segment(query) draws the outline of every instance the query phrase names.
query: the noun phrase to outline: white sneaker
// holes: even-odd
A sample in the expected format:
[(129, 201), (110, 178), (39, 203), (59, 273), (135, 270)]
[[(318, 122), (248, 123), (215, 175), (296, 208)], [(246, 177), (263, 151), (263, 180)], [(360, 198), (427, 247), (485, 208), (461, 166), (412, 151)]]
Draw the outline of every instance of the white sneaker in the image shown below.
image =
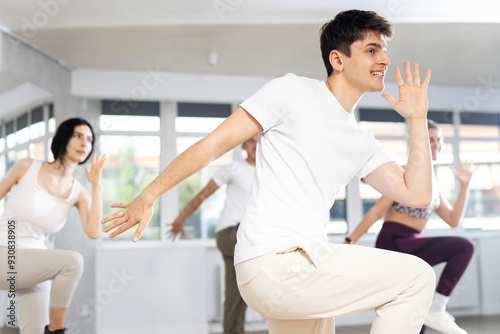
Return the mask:
[(443, 312), (454, 321), (455, 321), (455, 317), (446, 311)]
[(441, 312), (429, 312), (424, 322), (424, 325), (437, 331), (446, 334), (467, 334), (467, 332), (458, 326), (454, 321), (453, 317), (448, 314), (450, 313), (443, 311)]

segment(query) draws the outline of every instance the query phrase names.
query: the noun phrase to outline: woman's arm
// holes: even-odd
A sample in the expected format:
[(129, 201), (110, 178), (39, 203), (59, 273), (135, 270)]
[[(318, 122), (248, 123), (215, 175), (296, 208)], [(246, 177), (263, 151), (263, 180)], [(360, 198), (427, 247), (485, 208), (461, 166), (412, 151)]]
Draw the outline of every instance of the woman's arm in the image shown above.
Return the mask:
[(185, 234), (183, 223), (201, 204), (204, 200), (213, 194), (220, 187), (213, 181), (215, 180), (210, 180), (203, 190), (200, 191), (185, 207), (174, 221), (171, 229), (168, 233), (168, 238), (174, 240), (178, 233), (181, 233), (184, 238)]
[(468, 161), (464, 162), (459, 158), (460, 169), (458, 172), (452, 168), (452, 170), (456, 178), (459, 182), (459, 189), (455, 201), (453, 205), (443, 196), (440, 190), (440, 200), (441, 200), (439, 208), (435, 211), (446, 223), (452, 227), (457, 227), (463, 219), (467, 207), (469, 191), (469, 184), (473, 174), (478, 169), (472, 162)]
[(0, 182), (0, 200), (3, 199), (10, 190), (12, 186), (18, 182), (24, 175), (27, 171), (31, 165), (33, 161), (32, 159), (22, 159), (14, 164), (6, 174), (4, 178)]
[(368, 230), (374, 223), (386, 214), (393, 202), (394, 201), (384, 196), (381, 196), (380, 198), (372, 207), (366, 214), (354, 230), (349, 237), (353, 243), (357, 242)]
[(91, 170), (85, 169), (88, 179), (92, 186), (92, 194), (90, 195), (87, 189), (83, 188), (75, 204), (79, 212), (82, 225), (85, 232), (88, 237), (94, 239), (99, 237), (101, 230), (101, 224), (103, 208), (102, 205), (102, 194), (101, 173), (103, 166), (107, 159), (105, 154), (100, 153), (96, 158), (95, 154), (92, 156)]

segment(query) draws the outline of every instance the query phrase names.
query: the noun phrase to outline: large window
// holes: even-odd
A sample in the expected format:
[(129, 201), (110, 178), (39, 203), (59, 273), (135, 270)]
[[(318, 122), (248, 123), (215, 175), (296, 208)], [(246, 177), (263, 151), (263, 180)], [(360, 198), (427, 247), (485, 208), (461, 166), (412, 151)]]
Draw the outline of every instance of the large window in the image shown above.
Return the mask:
[[(441, 147), (441, 151), (438, 155), (437, 160), (433, 162), (435, 176), (441, 190), (445, 198), (453, 204), (455, 193), (455, 178), (451, 168), (455, 167), (456, 161), (454, 155), (456, 143), (456, 134), (455, 127), (453, 123), (453, 114), (450, 112), (434, 112), (432, 111), (428, 113), (428, 118), (438, 123), (439, 126), (443, 132), (443, 142)], [(427, 229), (442, 229), (451, 228), (435, 213), (433, 213), (430, 218), (426, 226)]]
[[(500, 157), (500, 146), (499, 115), (482, 113), (466, 114), (459, 114), (457, 125), (449, 124), (441, 124), (445, 134), (445, 143), (439, 158), (435, 165), (436, 177), (445, 196), (450, 202), (454, 202), (459, 185), (452, 172), (451, 167), (459, 171), (458, 155), (460, 159), (473, 161), (478, 166), (478, 170), (473, 176), (469, 185), (470, 193), (468, 204), (462, 226), (467, 229), (500, 229), (497, 222), (500, 215), (500, 175), (499, 171)], [(427, 227), (431, 228), (451, 228), (434, 213)], [(442, 117), (446, 119), (451, 119), (451, 117)]]
[(4, 173), (16, 162), (24, 158), (31, 158), (43, 160), (50, 158), (48, 147), (49, 137), (53, 135), (54, 129), (53, 125), (55, 123), (52, 104), (44, 104), (23, 113), (12, 120), (8, 120), (2, 124), (0, 131), (0, 155), (2, 159), (3, 165), (0, 169), (2, 178)]
[[(181, 154), (185, 150), (211, 132), (231, 114), (231, 104), (179, 103), (178, 103), (177, 107), (178, 113), (175, 121), (176, 141), (177, 154)], [(225, 199), (225, 185), (203, 202), (199, 209), (194, 212), (184, 223), (186, 239), (205, 238), (213, 238), (215, 235), (215, 226), (224, 203)], [(181, 211), (194, 196), (205, 187), (218, 169), (225, 165), (229, 164), (233, 159), (233, 152), (231, 151), (220, 158), (199, 172), (191, 176), (179, 184), (179, 211)]]
[[(459, 170), (459, 163), (457, 156), (464, 160), (470, 160), (480, 167), (474, 175), (469, 186), (470, 192), (468, 206), (463, 224), (463, 228), (478, 229), (500, 229), (498, 222), (500, 214), (500, 115), (495, 113), (471, 113), (454, 115), (450, 112), (436, 112), (430, 111), (427, 117), (438, 123), (443, 131), (444, 141), (440, 154), (434, 164), (436, 178), (445, 197), (453, 204), (459, 185), (451, 169)], [(360, 109), (360, 124), (369, 127), (382, 144), (400, 164), (404, 165), (407, 159), (408, 138), (406, 134), (408, 130), (405, 121), (397, 116), (390, 116), (390, 111)], [(360, 183), (360, 195), (363, 205), (363, 215), (367, 212), (381, 195), (367, 185)], [(426, 226), (429, 229), (445, 229), (450, 227), (434, 213)], [(369, 233), (375, 233), (380, 230), (382, 219), (370, 228)], [(357, 222), (352, 222), (354, 227)]]
[[(169, 161), (212, 131), (231, 114), (233, 106), (228, 104), (169, 102), (164, 106), (158, 102), (120, 101), (102, 101), (100, 111), (95, 111), (94, 117), (99, 117), (99, 126), (96, 132), (99, 138), (99, 151), (107, 153), (110, 159), (103, 171), (103, 195), (105, 216), (118, 210), (109, 208), (110, 203), (130, 201), (165, 168)], [(428, 117), (439, 123), (444, 132), (444, 143), (438, 160), (434, 162), (435, 174), (445, 197), (453, 204), (458, 185), (451, 168), (459, 169), (458, 157), (471, 160), (480, 167), (471, 180), (469, 201), (463, 225), (465, 229), (483, 230), (500, 229), (500, 128), (499, 113), (467, 113), (431, 112)], [(52, 161), (52, 157), (49, 146), (56, 127), (52, 104), (44, 104), (3, 121), (0, 127), (0, 178), (18, 160), (26, 157)], [(144, 232), (141, 240), (165, 240), (172, 221), (185, 206), (209, 181), (220, 168), (235, 159), (245, 159), (239, 146), (181, 183), (173, 190), (156, 202), (154, 217)], [(328, 234), (343, 234), (352, 229), (379, 198), (380, 194), (366, 184), (354, 181), (339, 193), (330, 212), (330, 221), (327, 227)], [(358, 115), (359, 125), (368, 127), (385, 148), (396, 160), (398, 164), (405, 165), (408, 154), (408, 127), (404, 119), (392, 110), (360, 109)], [(214, 237), (214, 230), (225, 200), (226, 191), (223, 187), (205, 201), (199, 209), (185, 222), (186, 239), (205, 239)], [(449, 228), (435, 213), (428, 222), (427, 229)], [(377, 233), (381, 225), (381, 220), (370, 229), (369, 233)], [(130, 239), (134, 229), (116, 239)]]
[[(360, 126), (369, 128), (380, 142), (384, 148), (396, 161), (396, 162), (402, 166), (406, 164), (408, 153), (407, 135), (408, 131), (407, 126), (403, 118), (393, 110), (371, 109), (362, 109), (359, 110), (359, 122)], [(362, 214), (355, 218), (355, 222), (350, 221), (355, 226), (359, 221), (371, 208), (380, 198), (380, 194), (367, 184), (359, 182), (359, 192), (362, 203)], [(375, 233), (380, 230), (382, 219), (377, 222), (369, 229), (368, 233)]]
[(346, 189), (344, 188), (336, 195), (334, 203), (330, 210), (330, 220), (327, 225), (326, 230), (328, 234), (343, 234), (347, 233), (347, 204), (346, 200), (347, 196)]
[[(109, 207), (116, 202), (129, 202), (139, 195), (143, 188), (151, 182), (160, 172), (161, 142), (160, 132), (161, 128), (159, 102), (113, 101), (103, 100), (101, 106), (101, 113), (99, 121), (100, 134), (100, 150), (109, 155), (109, 162), (103, 171), (103, 198), (104, 216), (108, 216), (118, 210)], [(143, 233), (141, 239), (148, 240), (161, 240), (161, 225), (160, 221), (161, 213), (160, 201), (156, 201), (154, 208), (154, 214), (150, 223)], [(131, 239), (135, 228), (128, 231), (115, 238), (116, 240)]]
[(474, 113), (461, 115), (459, 151), (462, 156), (471, 160), (479, 166), (478, 170), (474, 175), (471, 181), (469, 202), (464, 221), (464, 227), (474, 229), (483, 229), (487, 230), (491, 229), (500, 230), (498, 222), (500, 217), (500, 114), (496, 114)]
[[(4, 177), (6, 172), (18, 161), (24, 158), (29, 158), (42, 160), (46, 160), (52, 157), (49, 147), (50, 143), (49, 137), (53, 136), (55, 120), (53, 113), (53, 104), (44, 104), (19, 114), (16, 118), (3, 122), (0, 127), (0, 179)], [(3, 199), (0, 205), (3, 212)]]

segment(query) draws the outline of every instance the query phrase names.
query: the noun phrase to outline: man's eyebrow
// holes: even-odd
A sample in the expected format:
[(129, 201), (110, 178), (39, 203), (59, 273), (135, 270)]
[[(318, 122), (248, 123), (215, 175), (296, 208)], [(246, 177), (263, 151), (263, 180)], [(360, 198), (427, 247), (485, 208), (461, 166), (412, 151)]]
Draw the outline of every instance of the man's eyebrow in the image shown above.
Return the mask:
[(365, 47), (375, 47), (381, 49), (383, 49), (382, 45), (380, 43), (372, 42), (371, 42), (367, 44), (366, 43)]

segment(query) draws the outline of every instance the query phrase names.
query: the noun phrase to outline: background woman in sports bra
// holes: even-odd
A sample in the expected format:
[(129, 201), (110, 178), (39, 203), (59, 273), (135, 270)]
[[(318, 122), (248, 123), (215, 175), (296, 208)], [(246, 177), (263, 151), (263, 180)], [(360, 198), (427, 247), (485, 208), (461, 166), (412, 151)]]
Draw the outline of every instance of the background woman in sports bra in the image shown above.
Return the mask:
[[(405, 206), (386, 197), (382, 196), (375, 205), (371, 208), (350, 236), (346, 239), (346, 243), (354, 243), (379, 219), (385, 215), (384, 222), (376, 242), (376, 247), (415, 255), (427, 262), (432, 266), (443, 262), (447, 262), (437, 284), (434, 297), (425, 325), (443, 333), (463, 334), (467, 333), (455, 323), (453, 318), (445, 309), (452, 292), (468, 265), (474, 250), (474, 245), (470, 240), (462, 237), (420, 237), (420, 233), (423, 231), (433, 211), (452, 227), (457, 227), (461, 221), (466, 211), (470, 179), (477, 168), (470, 162), (465, 162), (459, 159), (460, 168), (458, 172), (452, 169), (454, 174), (460, 185), (455, 201), (452, 205), (444, 196), (434, 179), (433, 184), (433, 194), (430, 206), (422, 208), (414, 208)], [(443, 140), (442, 131), (434, 121), (428, 120), (429, 137), (433, 162), (441, 149)]]
[[(7, 195), (4, 211), (0, 220), (0, 289), (9, 291), (11, 282), (7, 281), (7, 273), (12, 271), (7, 264), (8, 250), (15, 247), (15, 293), (18, 301), (15, 312), (22, 334), (65, 333), (64, 320), (66, 312), (83, 270), (83, 257), (75, 251), (47, 249), (45, 242), (48, 236), (61, 230), (66, 222), (69, 209), (74, 206), (78, 209), (84, 232), (90, 238), (95, 239), (100, 235), (102, 214), (101, 171), (106, 159), (105, 155), (93, 155), (90, 170), (86, 169), (87, 178), (92, 186), (91, 194), (72, 176), (77, 166), (87, 161), (93, 150), (94, 136), (92, 128), (88, 122), (79, 118), (71, 118), (60, 124), (52, 141), (51, 148), (55, 161), (51, 163), (32, 159), (23, 159), (14, 164), (0, 183), (0, 199)], [(16, 232), (9, 234), (13, 237), (8, 239), (8, 233), (12, 228)]]

